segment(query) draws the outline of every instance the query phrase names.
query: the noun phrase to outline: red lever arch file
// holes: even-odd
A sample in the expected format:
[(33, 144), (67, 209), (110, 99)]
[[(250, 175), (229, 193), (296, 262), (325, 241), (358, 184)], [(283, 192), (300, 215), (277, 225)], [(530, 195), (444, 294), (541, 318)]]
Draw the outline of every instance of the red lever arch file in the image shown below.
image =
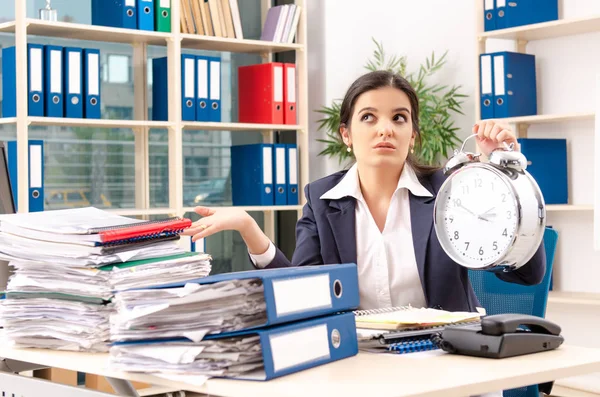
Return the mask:
[(289, 63), (285, 63), (284, 66), (284, 123), (293, 125), (297, 124), (297, 113), (296, 88), (296, 69), (295, 64)]
[(284, 68), (282, 63), (274, 62), (269, 63), (257, 64), (238, 67), (238, 122), (247, 123), (284, 124)]

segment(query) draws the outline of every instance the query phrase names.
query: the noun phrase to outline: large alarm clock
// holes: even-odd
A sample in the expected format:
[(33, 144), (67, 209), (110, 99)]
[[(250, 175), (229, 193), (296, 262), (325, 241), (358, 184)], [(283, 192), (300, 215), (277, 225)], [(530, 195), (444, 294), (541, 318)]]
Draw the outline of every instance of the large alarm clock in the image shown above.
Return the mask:
[(510, 144), (492, 151), (487, 162), (480, 161), (480, 154), (463, 151), (467, 140), (477, 135), (471, 135), (446, 163), (444, 170), (447, 178), (438, 192), (434, 206), (434, 225), (440, 244), (449, 257), (460, 265), (474, 270), (511, 271), (523, 266), (535, 253), (542, 241), (546, 223), (546, 211), (542, 192), (533, 177), (527, 171), (527, 158)]

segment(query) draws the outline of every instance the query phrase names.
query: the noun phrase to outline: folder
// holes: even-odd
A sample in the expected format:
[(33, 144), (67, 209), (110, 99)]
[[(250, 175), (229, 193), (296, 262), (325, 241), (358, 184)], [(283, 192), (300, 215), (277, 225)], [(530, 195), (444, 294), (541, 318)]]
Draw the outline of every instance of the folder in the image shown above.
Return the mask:
[(154, 22), (154, 0), (137, 0), (136, 6), (138, 10), (137, 17), (137, 27), (139, 30), (154, 31), (155, 29)]
[(154, 11), (155, 23), (155, 30), (158, 31), (171, 33), (171, 9), (170, 0), (155, 0), (154, 3), (155, 7)]
[(519, 138), (520, 151), (524, 154), (528, 161), (527, 170), (538, 184), (542, 192), (543, 197), (546, 204), (568, 204), (568, 177), (567, 144), (566, 139), (554, 139), (546, 138), (542, 139), (524, 138)]
[(82, 49), (73, 47), (65, 47), (63, 53), (64, 58), (63, 61), (64, 67), (63, 90), (66, 99), (64, 101), (65, 105), (64, 112), (65, 117), (72, 118), (83, 118), (82, 85), (83, 81), (82, 76)]
[(287, 190), (287, 205), (296, 205), (299, 203), (298, 180), (298, 156), (297, 154), (298, 150), (296, 144), (286, 144), (287, 152), (286, 158), (288, 163), (287, 168), (286, 186)]
[(96, 25), (130, 29), (137, 29), (136, 0), (92, 0), (92, 25)]
[[(224, 372), (214, 377), (234, 379), (265, 381), (357, 355), (358, 345), (354, 314), (346, 312), (261, 329), (217, 335), (208, 335), (196, 343), (186, 338), (180, 338), (163, 341), (146, 340), (129, 342), (115, 342), (111, 348), (111, 359), (110, 366), (121, 365), (144, 372), (146, 364), (153, 368), (159, 362), (161, 348), (176, 345), (181, 351), (189, 345), (189, 354), (203, 345), (207, 352), (214, 350), (209, 347), (231, 346), (226, 352), (233, 352), (231, 358), (221, 365), (213, 364), (211, 369), (217, 369)], [(193, 357), (191, 365), (188, 360), (181, 362), (182, 367), (194, 366), (193, 361), (206, 360), (201, 351), (186, 355)], [(211, 366), (212, 361), (219, 358), (219, 353), (210, 353), (206, 362), (202, 367)], [(254, 354), (252, 361), (239, 363), (238, 360), (244, 360), (244, 355)], [(171, 361), (163, 363), (171, 368), (177, 366)], [(199, 375), (207, 375), (199, 367), (195, 372)], [(154, 352), (145, 357), (150, 346)]]
[(484, 31), (492, 31), (496, 29), (496, 19), (495, 0), (483, 0), (484, 4)]
[(239, 122), (253, 123), (284, 124), (283, 99), (284, 94), (283, 81), (283, 63), (272, 62), (271, 63), (257, 64), (238, 67), (238, 118)]
[[(29, 168), (28, 172), (29, 200), (29, 212), (36, 212), (44, 210), (44, 153), (42, 140), (28, 140), (28, 158)], [(11, 186), (15, 200), (15, 207), (18, 212), (18, 166), (17, 141), (7, 141), (7, 161)]]
[(502, 29), (558, 20), (558, 0), (520, 0), (516, 1), (496, 0), (496, 13), (497, 17), (496, 24), (496, 29)]
[(536, 75), (535, 66), (535, 55), (506, 51), (494, 53), (493, 57), (494, 89), (494, 117), (497, 118), (533, 115), (537, 114)]
[(44, 114), (48, 117), (63, 117), (64, 113), (63, 92), (63, 50), (62, 46), (44, 45), (44, 77), (45, 87)]
[[(44, 116), (44, 94), (45, 90), (44, 85), (44, 46), (36, 44), (27, 44), (28, 51), (27, 76), (28, 116)], [(10, 47), (2, 48), (2, 94), (3, 92), (2, 105), (3, 117), (16, 117), (17, 110), (16, 91), (16, 47)]]
[(273, 148), (272, 144), (262, 143), (257, 144), (239, 145), (231, 146), (231, 172), (232, 194), (232, 203), (234, 206), (239, 205), (274, 205), (273, 164)]
[(493, 68), (492, 55), (488, 54), (480, 54), (480, 119), (487, 119), (494, 118), (494, 102), (493, 81), (494, 83), (493, 74)]
[(243, 271), (218, 274), (177, 283), (169, 283), (151, 287), (147, 289), (181, 288), (188, 284), (196, 284), (203, 285), (226, 281), (256, 279), (261, 281), (263, 288), (263, 296), (266, 307), (266, 318), (263, 323), (255, 322), (253, 326), (235, 331), (237, 332), (301, 320), (314, 317), (332, 314), (337, 312), (356, 309), (359, 305), (358, 284), (358, 274), (356, 264), (352, 263), (314, 266), (277, 268)]
[(153, 78), (152, 87), (152, 120), (157, 121), (168, 121), (168, 57), (163, 57), (161, 58), (156, 58), (152, 59), (152, 74)]
[(181, 54), (181, 67), (182, 89), (182, 120), (187, 121), (196, 121), (196, 57), (193, 55), (185, 54)]
[(84, 68), (85, 82), (84, 87), (85, 91), (84, 98), (84, 117), (97, 119), (101, 118), (100, 72), (100, 51), (97, 49), (83, 49), (84, 61)]
[(208, 57), (209, 65), (209, 117), (208, 121), (215, 122), (221, 122), (221, 57)]
[(206, 122), (210, 120), (211, 116), (209, 109), (209, 59), (205, 56), (196, 56), (196, 63), (197, 68), (196, 73), (197, 83), (196, 102), (196, 121)]
[(44, 103), (45, 99), (44, 92), (44, 46), (36, 44), (28, 44), (28, 114), (31, 116), (44, 116)]
[(274, 199), (274, 205), (287, 205), (287, 191), (286, 187), (287, 169), (287, 149), (285, 144), (273, 144), (273, 167), (275, 184)]
[(16, 46), (2, 47), (2, 117), (16, 117), (16, 70)]
[(296, 97), (296, 69), (295, 64), (289, 63), (283, 63), (284, 71), (284, 123), (293, 125), (297, 124)]

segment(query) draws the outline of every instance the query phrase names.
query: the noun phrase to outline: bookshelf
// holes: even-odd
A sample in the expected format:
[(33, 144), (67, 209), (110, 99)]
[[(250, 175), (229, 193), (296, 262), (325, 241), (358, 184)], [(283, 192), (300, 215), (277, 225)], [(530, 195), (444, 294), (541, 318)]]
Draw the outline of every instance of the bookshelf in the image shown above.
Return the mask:
[[(564, 19), (486, 32), (483, 25), (484, 5), (483, 1), (475, 0), (475, 7), (477, 19), (476, 24), (476, 72), (474, 97), (475, 117), (479, 119), (481, 107), (480, 102), (479, 55), (486, 52), (486, 43), (488, 39), (498, 39), (513, 40), (516, 45), (516, 52), (526, 53), (526, 47), (529, 41), (550, 39), (560, 37), (596, 32), (600, 32), (600, 16), (596, 16), (573, 19)], [(513, 125), (518, 137), (527, 138), (528, 127), (532, 125), (589, 120), (595, 120), (595, 112), (572, 112), (563, 114), (542, 114), (527, 116), (500, 118), (496, 120)], [(548, 205), (547, 210), (552, 212), (573, 211), (594, 211), (593, 205), (561, 204), (563, 205)]]
[[(228, 131), (236, 132), (261, 131), (264, 142), (273, 142), (273, 131), (296, 131), (296, 142), (299, 153), (299, 185), (303, 187), (308, 181), (308, 129), (306, 28), (307, 24), (305, 0), (294, 1), (302, 9), (294, 43), (278, 43), (259, 40), (226, 38), (193, 34), (185, 34), (180, 31), (180, 1), (171, 1), (171, 33), (117, 28), (66, 22), (50, 22), (26, 17), (26, 1), (14, 0), (15, 21), (0, 23), (0, 33), (14, 33), (17, 62), (17, 117), (0, 118), (0, 124), (15, 124), (17, 133), (18, 172), (17, 181), (19, 194), (17, 201), (21, 212), (28, 212), (27, 180), (28, 170), (28, 126), (44, 126), (130, 128), (135, 132), (135, 208), (110, 210), (118, 214), (135, 216), (170, 215), (182, 215), (194, 209), (183, 205), (183, 130)], [(90, 41), (130, 44), (133, 48), (134, 104), (133, 120), (52, 118), (48, 117), (29, 117), (27, 107), (27, 45), (29, 36), (39, 36)], [(269, 124), (189, 122), (181, 120), (181, 84), (175, 83), (181, 81), (181, 52), (186, 49), (191, 49), (223, 52), (259, 54), (264, 62), (270, 61), (273, 54), (286, 51), (294, 51), (296, 60), (297, 108), (298, 125), (275, 125)], [(169, 114), (166, 123), (148, 120), (147, 45), (166, 47), (168, 60), (169, 100)], [(149, 130), (157, 128), (168, 130), (168, 155), (169, 203), (168, 208), (150, 208)], [(274, 238), (274, 212), (288, 210), (297, 211), (299, 218), (305, 199), (303, 189), (299, 189), (299, 205), (236, 207), (249, 211), (261, 211), (265, 213), (265, 231), (270, 238)], [(262, 24), (271, 5), (270, 0), (261, 0)]]

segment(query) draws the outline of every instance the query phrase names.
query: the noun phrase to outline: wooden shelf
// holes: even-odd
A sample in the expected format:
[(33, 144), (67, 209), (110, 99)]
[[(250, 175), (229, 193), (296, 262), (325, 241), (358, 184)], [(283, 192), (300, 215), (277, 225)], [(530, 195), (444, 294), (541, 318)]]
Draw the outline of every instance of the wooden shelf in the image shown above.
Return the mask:
[[(27, 18), (27, 34), (31, 35), (103, 42), (128, 43), (144, 43), (150, 45), (166, 46), (168, 39), (172, 37), (170, 33), (108, 27), (95, 25), (64, 22), (53, 22)], [(269, 41), (225, 38), (192, 34), (181, 34), (181, 48), (226, 52), (247, 53), (276, 53), (280, 52), (301, 50), (305, 47), (300, 44), (277, 43)], [(15, 33), (16, 22), (12, 21), (0, 24), (0, 32), (7, 33)]]
[(529, 41), (547, 39), (565, 36), (575, 35), (596, 32), (600, 32), (600, 16), (589, 17), (574, 19), (551, 21), (542, 23), (523, 26), (481, 33), (478, 37), (481, 41), (489, 38), (500, 39), (508, 39)]
[(301, 126), (297, 125), (283, 124), (269, 124), (247, 123), (212, 122), (183, 122), (183, 128), (190, 130), (209, 130), (232, 131), (247, 131), (270, 130), (287, 130), (289, 131), (302, 130)]
[(182, 39), (181, 44), (182, 49), (193, 49), (228, 52), (249, 53), (275, 53), (289, 51), (293, 51), (303, 49), (303, 45), (297, 44), (277, 43), (269, 41), (225, 38), (191, 34), (181, 34)]
[[(70, 118), (42, 117), (28, 117), (27, 119), (30, 125), (39, 126), (54, 126), (73, 127), (77, 126), (86, 127), (111, 128), (138, 128), (142, 127), (153, 128), (169, 128), (173, 125), (168, 122), (136, 120), (124, 120), (102, 119)], [(0, 118), (0, 124), (12, 124), (16, 123), (16, 118)]]
[(556, 204), (554, 205), (547, 205), (546, 208), (547, 211), (553, 211), (551, 212), (560, 211), (593, 211), (593, 205), (582, 205), (560, 204)]
[(497, 118), (493, 120), (495, 120), (511, 124), (528, 124), (530, 125), (535, 124), (552, 123), (569, 121), (590, 120), (595, 120), (595, 113), (591, 112), (583, 112), (581, 113), (555, 114), (556, 115), (539, 115), (525, 116), (505, 118)]
[(177, 213), (177, 210), (173, 208), (150, 208), (146, 209), (126, 208), (121, 209), (109, 209), (106, 211), (111, 213), (123, 216), (132, 216), (153, 215), (172, 215)]
[(548, 297), (548, 302), (550, 305), (554, 303), (579, 305), (600, 306), (600, 293), (567, 292), (563, 291), (550, 291)]
[[(220, 209), (232, 209), (234, 208), (243, 210), (249, 212), (255, 211), (257, 212), (264, 211), (262, 212), (273, 211), (283, 211), (290, 210), (297, 211), (302, 209), (303, 205), (283, 205), (279, 206), (210, 206), (211, 208)], [(184, 207), (183, 209), (184, 213), (190, 212), (194, 212), (194, 207)]]
[[(120, 28), (65, 22), (54, 22), (28, 18), (26, 19), (27, 29), (27, 34), (32, 35), (70, 39), (85, 40), (103, 42), (126, 43), (143, 43), (151, 45), (155, 45), (166, 46), (168, 40), (172, 35), (168, 33)], [(0, 25), (0, 32), (15, 33), (16, 23), (13, 21)]]

